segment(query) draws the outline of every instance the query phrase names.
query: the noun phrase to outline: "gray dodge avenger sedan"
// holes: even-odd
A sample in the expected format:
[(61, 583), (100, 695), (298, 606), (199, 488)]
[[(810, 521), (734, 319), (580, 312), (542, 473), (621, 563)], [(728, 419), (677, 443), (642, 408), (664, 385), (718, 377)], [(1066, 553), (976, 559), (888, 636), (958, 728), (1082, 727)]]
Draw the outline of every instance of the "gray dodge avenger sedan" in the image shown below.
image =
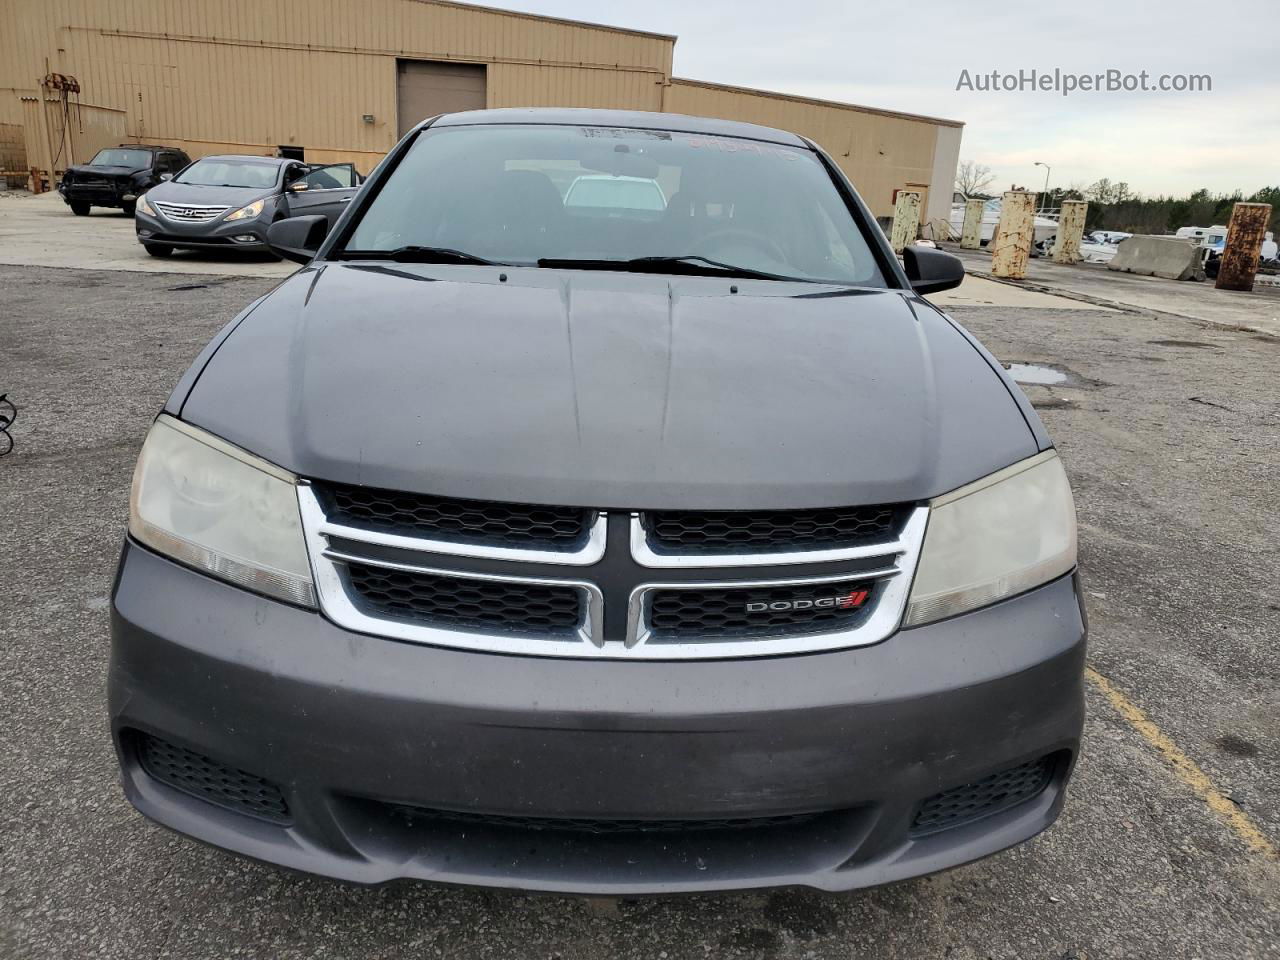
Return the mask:
[(393, 149), (332, 228), (321, 214), (279, 219), (266, 234), (275, 251), (308, 264), (229, 323), (185, 373), (144, 441), (133, 482), (129, 527), (112, 599), (111, 725), (127, 796), (148, 818), (219, 847), (297, 869), (368, 884), (406, 878), (597, 895), (796, 885), (842, 891), (948, 868), (1028, 840), (1057, 817), (1080, 745), (1086, 625), (1077, 574), (1074, 506), (1064, 469), (1034, 409), (981, 344), (923, 297), (961, 282), (960, 261), (938, 250), (908, 246), (900, 265), (839, 167), (808, 139), (759, 126), (671, 115), (581, 110), (499, 110), (443, 116), (420, 124)]

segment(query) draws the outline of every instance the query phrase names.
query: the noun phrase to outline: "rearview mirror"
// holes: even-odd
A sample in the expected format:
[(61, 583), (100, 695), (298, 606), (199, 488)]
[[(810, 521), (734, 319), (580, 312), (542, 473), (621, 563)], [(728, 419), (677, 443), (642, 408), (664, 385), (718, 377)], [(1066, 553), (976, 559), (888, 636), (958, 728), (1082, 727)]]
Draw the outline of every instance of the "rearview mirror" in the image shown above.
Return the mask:
[(272, 223), (267, 229), (267, 243), (272, 251), (283, 258), (305, 264), (313, 258), (327, 235), (328, 222), (326, 217), (319, 215), (311, 215), (286, 218)]
[(173, 174), (168, 172), (160, 174), (158, 179), (161, 181), (168, 181), (173, 179)]
[(936, 293), (960, 286), (965, 276), (965, 269), (962, 261), (954, 255), (934, 248), (910, 245), (903, 249), (903, 261), (904, 269), (914, 291), (920, 294)]
[(292, 193), (297, 193), (304, 192), (309, 189), (309, 185), (303, 180), (292, 182), (286, 189)]

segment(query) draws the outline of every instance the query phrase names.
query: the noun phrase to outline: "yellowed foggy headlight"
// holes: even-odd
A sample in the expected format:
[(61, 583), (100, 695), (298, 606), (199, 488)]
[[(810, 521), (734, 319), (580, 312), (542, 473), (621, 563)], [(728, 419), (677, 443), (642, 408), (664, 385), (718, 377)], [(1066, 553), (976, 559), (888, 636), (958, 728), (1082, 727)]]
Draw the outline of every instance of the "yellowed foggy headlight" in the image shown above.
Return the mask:
[(903, 626), (916, 626), (982, 607), (1056, 579), (1076, 568), (1077, 538), (1074, 504), (1066, 474), (1055, 451), (1047, 451), (931, 501), (925, 538)]
[(296, 604), (316, 605), (310, 566), (301, 526), (295, 476), (214, 436), (168, 416), (160, 416), (148, 434), (136, 466), (131, 493), (129, 531), (136, 540), (158, 552), (234, 584)]

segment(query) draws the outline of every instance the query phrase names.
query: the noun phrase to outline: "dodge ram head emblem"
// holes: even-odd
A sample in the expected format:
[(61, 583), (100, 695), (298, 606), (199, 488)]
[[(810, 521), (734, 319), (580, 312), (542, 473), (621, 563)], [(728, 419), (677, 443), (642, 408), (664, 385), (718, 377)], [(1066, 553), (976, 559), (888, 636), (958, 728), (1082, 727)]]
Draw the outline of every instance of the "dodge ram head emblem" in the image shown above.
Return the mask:
[(849, 592), (825, 597), (799, 599), (790, 601), (756, 602), (748, 602), (745, 609), (749, 613), (758, 613), (768, 611), (784, 612), (817, 609), (859, 609), (864, 605), (869, 595), (869, 590), (862, 588), (855, 588)]

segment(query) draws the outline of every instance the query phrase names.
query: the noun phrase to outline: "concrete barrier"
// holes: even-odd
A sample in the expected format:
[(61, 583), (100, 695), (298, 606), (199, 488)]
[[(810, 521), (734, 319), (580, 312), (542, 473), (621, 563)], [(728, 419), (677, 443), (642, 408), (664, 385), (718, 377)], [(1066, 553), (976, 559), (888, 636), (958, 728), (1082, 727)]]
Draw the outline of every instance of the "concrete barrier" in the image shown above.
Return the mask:
[(1107, 270), (1178, 280), (1203, 279), (1200, 248), (1183, 239), (1151, 236), (1134, 236), (1124, 240), (1118, 245), (1116, 255), (1107, 265)]

